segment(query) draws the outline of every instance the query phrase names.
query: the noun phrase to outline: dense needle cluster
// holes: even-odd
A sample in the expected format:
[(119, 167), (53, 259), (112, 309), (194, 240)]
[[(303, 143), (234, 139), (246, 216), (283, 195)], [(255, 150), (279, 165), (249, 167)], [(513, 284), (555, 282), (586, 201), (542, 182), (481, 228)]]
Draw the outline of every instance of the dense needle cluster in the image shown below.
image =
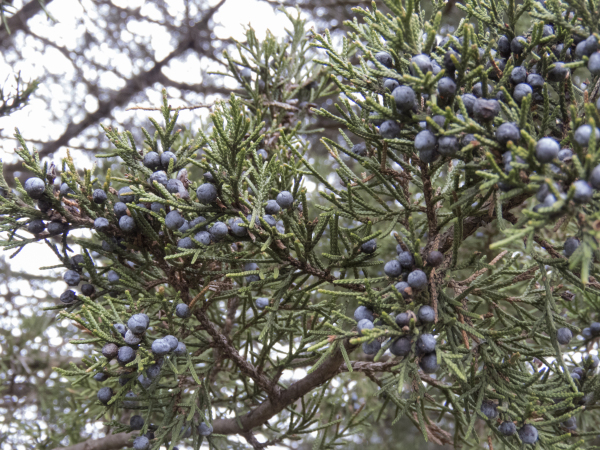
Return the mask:
[[(324, 444), (337, 447), (371, 417), (367, 411), (340, 416), (340, 422), (316, 424), (313, 418), (337, 388), (328, 383), (333, 377), (350, 377), (373, 385), (380, 399), (378, 418), (407, 416), (430, 441), (458, 446), (477, 445), (477, 420), (485, 421), (486, 434), (510, 449), (526, 444), (551, 449), (574, 448), (592, 436), (599, 419), (595, 407), (600, 390), (595, 346), (600, 336), (598, 231), (600, 220), (600, 85), (599, 10), (575, 2), (468, 2), (459, 6), (466, 16), (454, 34), (440, 34), (443, 4), (436, 4), (427, 19), (413, 1), (387, 1), (391, 14), (360, 8), (340, 49), (328, 35), (313, 37), (313, 46), (324, 50), (328, 60), (308, 62), (309, 44), (301, 20), (292, 18), (291, 43), (258, 42), (250, 29), (239, 59), (225, 53), (230, 75), (244, 88), (243, 94), (214, 106), (209, 133), (177, 130), (177, 114), (163, 97), (162, 120), (139, 148), (131, 133), (105, 129), (114, 150), (100, 158), (120, 157), (123, 173), (78, 171), (70, 155), (63, 164), (58, 183), (56, 168), (42, 163), (20, 135), (19, 155), (32, 176), (12, 188), (1, 178), (3, 247), (17, 249), (44, 239), (60, 259), (68, 288), (60, 297), (60, 313), (87, 332), (77, 343), (95, 345), (94, 355), (62, 374), (91, 384), (97, 393), (94, 412), (113, 414), (115, 431), (140, 431), (132, 447), (143, 450), (188, 439), (198, 448), (204, 438), (215, 443), (218, 436), (262, 431), (274, 442), (317, 431)], [(310, 144), (314, 114), (337, 122), (342, 137)], [(324, 147), (334, 163), (326, 174), (312, 162), (313, 152)], [(333, 83), (340, 93), (335, 114), (314, 103), (334, 92)], [(281, 381), (282, 373), (305, 366), (309, 374), (303, 380)], [(128, 423), (118, 422), (119, 408), (135, 410)], [(532, 25), (522, 33), (516, 23), (525, 11)], [(71, 230), (92, 230), (92, 238), (73, 238)], [(322, 393), (307, 402), (303, 398), (317, 389)], [(320, 187), (309, 193), (307, 180)], [(483, 243), (484, 231), (494, 237)]]

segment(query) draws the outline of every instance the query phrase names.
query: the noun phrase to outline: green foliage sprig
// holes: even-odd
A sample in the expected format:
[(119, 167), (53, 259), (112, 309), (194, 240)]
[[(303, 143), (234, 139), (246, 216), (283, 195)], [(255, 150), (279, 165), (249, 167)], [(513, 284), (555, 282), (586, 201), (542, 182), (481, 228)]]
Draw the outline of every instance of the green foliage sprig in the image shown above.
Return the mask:
[[(134, 410), (145, 419), (140, 433), (154, 449), (190, 438), (197, 449), (205, 438), (216, 448), (230, 435), (240, 434), (255, 448), (318, 433), (314, 448), (338, 447), (372, 420), (408, 418), (428, 441), (457, 447), (480, 445), (480, 420), (491, 443), (514, 449), (527, 442), (548, 449), (578, 448), (591, 440), (598, 419), (595, 404), (600, 391), (596, 357), (575, 358), (577, 352), (589, 353), (600, 333), (600, 325), (591, 321), (598, 312), (597, 193), (581, 203), (576, 182), (589, 180), (598, 162), (596, 137), (579, 146), (575, 133), (583, 125), (600, 123), (596, 108), (598, 75), (583, 87), (574, 81), (574, 71), (589, 66), (589, 57), (560, 65), (574, 34), (592, 35), (598, 8), (578, 3), (465, 2), (465, 15), (454, 36), (437, 41), (444, 5), (436, 2), (428, 17), (415, 1), (388, 1), (390, 14), (361, 8), (339, 49), (330, 34), (312, 37), (314, 46), (326, 53), (327, 61), (308, 62), (309, 45), (303, 20), (287, 15), (294, 26), (286, 42), (258, 41), (251, 29), (237, 59), (226, 54), (231, 76), (242, 84), (245, 93), (215, 104), (208, 129), (193, 134), (177, 130), (178, 113), (163, 96), (162, 117), (139, 149), (131, 133), (104, 128), (115, 149), (101, 157), (120, 159), (124, 174), (79, 172), (70, 155), (62, 164), (60, 193), (53, 190), (55, 169), (42, 163), (17, 131), (24, 166), (43, 182), (43, 192), (19, 183), (0, 200), (0, 223), (6, 238), (0, 244), (12, 250), (44, 239), (69, 271), (64, 279), (93, 286), (88, 295), (65, 292), (60, 312), (85, 334), (74, 343), (94, 345), (94, 353), (61, 373), (87, 389), (83, 391), (91, 415), (117, 417), (121, 408)], [(329, 174), (315, 164), (308, 137), (319, 130), (310, 122), (313, 113), (319, 118), (337, 122), (341, 139), (322, 138), (322, 147), (333, 163)], [(376, 401), (370, 399), (352, 410), (333, 404), (346, 394), (330, 381), (337, 378), (376, 385)], [(544, 78), (543, 88), (519, 99), (511, 85), (513, 69), (521, 67)], [(538, 145), (544, 136), (573, 147), (568, 160), (540, 158)], [(474, 113), (470, 91), (486, 102), (499, 97), (497, 113), (488, 120)], [(335, 113), (312, 105), (334, 92), (334, 84), (340, 93)], [(421, 133), (430, 133), (437, 142), (433, 155), (418, 150)], [(516, 49), (504, 61), (494, 53), (501, 39), (513, 41)], [(576, 234), (580, 243), (569, 256), (560, 253), (565, 234)], [(440, 140), (461, 137), (460, 149), (441, 155)], [(506, 123), (518, 129), (518, 138), (500, 139), (499, 128)], [(521, 19), (527, 16), (533, 20), (524, 42), (518, 40)], [(105, 384), (96, 403), (90, 392), (98, 373)], [(443, 95), (440, 83), (450, 77), (458, 95)], [(416, 96), (407, 109), (396, 88)], [(114, 363), (114, 345), (132, 357)], [(302, 367), (306, 375), (290, 381), (283, 376)], [(106, 423), (118, 432), (132, 429), (112, 419)], [(258, 445), (252, 432), (259, 429), (269, 440)], [(94, 230), (91, 238), (69, 236), (79, 230)], [(74, 258), (69, 244), (83, 248), (81, 258)], [(398, 85), (391, 93), (384, 85), (391, 80)], [(548, 189), (541, 201), (534, 200), (541, 189)], [(310, 193), (309, 179), (321, 188)], [(41, 219), (48, 230), (33, 229)], [(582, 431), (571, 426), (576, 416)], [(398, 130), (387, 136), (385, 126)], [(399, 257), (389, 260), (395, 246)], [(425, 53), (426, 65), (416, 64)]]

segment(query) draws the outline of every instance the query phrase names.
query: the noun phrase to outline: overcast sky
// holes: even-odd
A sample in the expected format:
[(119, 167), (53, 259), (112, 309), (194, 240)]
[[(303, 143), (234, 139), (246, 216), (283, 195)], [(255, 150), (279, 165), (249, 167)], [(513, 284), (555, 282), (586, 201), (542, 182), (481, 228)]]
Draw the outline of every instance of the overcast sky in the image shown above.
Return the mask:
[[(243, 40), (245, 27), (250, 24), (254, 28), (259, 39), (263, 39), (268, 29), (276, 36), (283, 36), (288, 22), (284, 15), (266, 3), (253, 0), (227, 0), (215, 15), (215, 34), (219, 37)], [(71, 65), (64, 55), (54, 48), (46, 48), (44, 52), (40, 52), (40, 43), (31, 37), (19, 36), (15, 43), (22, 49), (24, 58), (12, 64), (8, 64), (5, 57), (0, 54), (0, 83), (9, 86), (15, 72), (20, 72), (23, 80), (43, 79), (46, 73), (69, 76), (68, 69)], [(92, 0), (55, 0), (48, 7), (48, 11), (57, 21), (53, 23), (40, 13), (30, 21), (30, 28), (42, 36), (51, 37), (54, 42), (69, 49), (74, 47), (77, 40), (81, 39), (86, 29), (79, 20), (94, 9), (85, 5)], [(14, 128), (18, 126), (26, 139), (45, 140), (59, 137), (63, 130), (52, 126), (51, 112), (46, 110), (45, 104), (33, 97), (29, 105), (22, 110), (0, 120), (1, 136), (12, 136)], [(124, 33), (121, 38), (146, 38), (157, 60), (161, 60), (173, 49), (171, 37), (162, 26), (150, 24), (140, 24), (133, 21), (128, 24), (130, 34)], [(190, 83), (201, 83), (201, 69), (224, 71), (222, 67), (214, 63), (201, 68), (199, 59), (190, 57), (185, 60), (175, 60), (162, 72), (175, 81)], [(87, 57), (101, 63), (111, 63), (124, 75), (130, 74), (136, 69), (128, 59), (108, 48), (104, 48)], [(119, 6), (131, 8), (141, 7), (141, 15), (159, 20), (161, 16), (152, 3), (141, 0), (114, 1)], [(14, 143), (0, 138), (0, 158), (10, 161), (14, 156)], [(103, 73), (97, 82), (100, 87), (117, 88), (122, 81), (109, 73)], [(64, 102), (73, 97), (52, 86), (53, 105), (64, 108)], [(193, 123), (198, 116), (207, 114), (206, 110), (195, 110), (191, 112), (181, 112), (181, 123)], [(88, 94), (83, 100), (86, 111), (92, 112), (97, 109), (97, 99)], [(148, 112), (118, 111), (115, 120), (124, 120), (136, 114), (144, 117)], [(183, 0), (168, 0), (174, 11), (183, 10)], [(159, 92), (155, 92), (155, 98), (149, 99), (156, 107), (161, 101)], [(239, 87), (232, 79), (223, 79), (227, 86), (232, 88)], [(173, 106), (183, 106), (182, 102), (172, 99)], [(23, 1), (18, 0), (13, 3), (18, 9)], [(64, 150), (58, 153), (57, 158), (64, 157)], [(43, 82), (39, 89), (45, 89)], [(212, 0), (207, 3), (217, 3)]]

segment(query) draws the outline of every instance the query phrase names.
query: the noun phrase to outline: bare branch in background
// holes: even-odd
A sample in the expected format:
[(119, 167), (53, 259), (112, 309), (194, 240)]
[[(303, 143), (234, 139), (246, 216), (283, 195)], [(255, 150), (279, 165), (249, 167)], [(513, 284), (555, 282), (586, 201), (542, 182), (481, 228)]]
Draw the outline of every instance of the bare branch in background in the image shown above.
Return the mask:
[(132, 432), (130, 433), (121, 433), (105, 436), (107, 437), (96, 439), (91, 439), (71, 446), (54, 448), (54, 450), (118, 450), (131, 445), (132, 440), (139, 434), (136, 432)]
[(43, 1), (39, 0), (31, 0), (22, 7), (22, 8), (12, 15), (6, 20), (8, 29), (1, 24), (0, 25), (0, 47), (4, 46), (10, 36), (15, 34), (17, 31), (25, 29), (27, 26), (27, 21), (31, 18), (45, 9), (53, 0), (47, 0)]
[[(193, 110), (203, 108), (210, 108), (215, 105), (212, 103), (210, 104), (204, 104), (192, 106), (190, 106), (184, 107), (186, 106), (176, 107), (172, 109), (179, 110)], [(134, 110), (155, 111), (159, 111), (162, 109), (159, 107), (151, 107), (137, 106), (133, 106), (135, 107), (130, 107), (125, 110), (127, 111)]]
[(181, 55), (188, 50), (194, 47), (195, 33), (205, 30), (209, 22), (214, 15), (225, 2), (225, 0), (220, 0), (217, 4), (208, 10), (203, 17), (193, 28), (189, 30), (179, 42), (173, 51), (163, 59), (155, 64), (151, 69), (140, 73), (128, 81), (124, 88), (114, 92), (104, 101), (100, 102), (98, 108), (94, 113), (90, 113), (81, 121), (77, 123), (71, 123), (60, 137), (56, 140), (45, 145), (40, 152), (41, 157), (54, 153), (57, 149), (68, 144), (71, 139), (77, 136), (90, 126), (99, 123), (100, 120), (110, 115), (113, 110), (124, 105), (135, 95), (146, 87), (153, 85), (160, 78), (160, 74), (163, 68), (172, 60)]

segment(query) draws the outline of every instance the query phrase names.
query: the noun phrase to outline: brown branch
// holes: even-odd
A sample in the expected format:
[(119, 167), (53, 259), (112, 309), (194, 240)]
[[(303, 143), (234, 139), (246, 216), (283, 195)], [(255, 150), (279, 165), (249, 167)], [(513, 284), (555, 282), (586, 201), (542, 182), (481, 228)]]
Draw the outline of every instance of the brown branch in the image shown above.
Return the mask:
[(103, 438), (93, 440), (89, 440), (67, 447), (58, 447), (53, 450), (116, 450), (121, 449), (129, 445), (131, 441), (138, 433), (136, 432), (126, 433), (125, 432), (107, 436)]
[(128, 80), (125, 86), (118, 91), (113, 91), (107, 100), (99, 101), (98, 108), (94, 113), (88, 113), (79, 123), (71, 122), (63, 133), (58, 139), (43, 146), (40, 152), (40, 158), (52, 154), (63, 146), (67, 146), (69, 141), (73, 138), (77, 136), (89, 127), (97, 123), (102, 119), (110, 115), (111, 111), (126, 104), (136, 93), (157, 82), (157, 75), (170, 61), (184, 52), (189, 46), (189, 42), (184, 42), (161, 61), (156, 63), (152, 69), (142, 72)]
[(590, 96), (589, 97), (592, 102), (595, 98), (600, 89), (600, 80), (598, 80), (591, 92)]
[[(360, 361), (351, 361), (351, 364), (353, 371), (362, 372), (386, 372), (388, 371), (399, 362), (393, 358), (391, 358), (384, 362)], [(344, 363), (339, 366), (338, 373), (344, 372), (348, 372), (348, 366)]]
[(162, 70), (169, 62), (192, 48), (204, 54), (201, 50), (196, 48), (195, 43), (197, 37), (196, 33), (200, 29), (206, 27), (214, 15), (226, 0), (220, 0), (216, 5), (207, 11), (201, 21), (197, 23), (171, 53), (162, 60), (158, 62), (149, 70), (141, 72), (127, 81), (126, 85), (122, 89), (112, 92), (107, 100), (99, 102), (97, 111), (89, 113), (78, 123), (71, 122), (63, 133), (57, 140), (47, 143), (39, 153), (43, 157), (53, 153), (61, 147), (66, 146), (71, 139), (77, 136), (90, 126), (94, 125), (104, 118), (110, 115), (111, 111), (118, 107), (124, 106), (134, 95), (162, 79)]
[[(473, 274), (466, 279), (457, 283), (466, 286), (470, 285), (472, 282), (480, 276), (487, 272), (491, 268), (483, 268)], [(506, 250), (504, 251), (503, 251), (492, 260), (488, 265), (493, 266), (509, 252)]]
[(428, 221), (429, 239), (432, 242), (436, 237), (438, 232), (437, 227), (437, 218), (434, 206), (435, 206), (432, 202), (433, 190), (427, 164), (419, 160), (419, 165), (422, 176), (423, 188), (423, 193), (426, 206), (426, 212)]
[(499, 68), (496, 62), (493, 58), (490, 58), (491, 65), (492, 65), (495, 71), (498, 78), (499, 79), (501, 79), (503, 75), (503, 71)]
[(316, 2), (317, 4), (308, 2), (305, 4), (300, 4), (296, 1), (268, 0), (265, 0), (267, 3), (278, 6), (283, 6), (304, 9), (312, 12), (316, 6), (323, 6), (327, 8), (354, 6), (365, 5), (370, 5), (371, 2), (364, 0), (336, 0), (328, 2), (321, 2), (323, 1)]
[(265, 444), (261, 444), (256, 438), (250, 430), (249, 432), (243, 433), (241, 435), (255, 450), (260, 450), (264, 448), (265, 448)]
[(189, 304), (190, 311), (192, 309), (197, 301), (211, 288), (211, 284), (209, 283), (195, 296)]
[(157, 280), (154, 280), (148, 283), (144, 286), (146, 290), (149, 290), (161, 284), (167, 283), (169, 281), (166, 279), (161, 279)]
[[(463, 240), (464, 240), (476, 231), (480, 226), (484, 226), (493, 221), (494, 217), (490, 217), (487, 215), (470, 217), (466, 218), (463, 223)], [(503, 218), (508, 219), (512, 214), (508, 211), (524, 202), (531, 195), (527, 194), (523, 194), (512, 198), (504, 205), (502, 210)], [(443, 233), (440, 239), (439, 251), (445, 253), (452, 248), (454, 235), (454, 226)]]
[(537, 243), (549, 253), (553, 258), (560, 259), (566, 259), (563, 255), (556, 251), (552, 245), (538, 235), (534, 234), (533, 240)]
[[(554, 258), (558, 259), (569, 260), (564, 255), (560, 253), (549, 243), (538, 235), (534, 234), (533, 240), (537, 243), (542, 247)], [(600, 289), (600, 284), (593, 276), (589, 276), (589, 284), (597, 289)], [(581, 272), (577, 271), (573, 271), (573, 275), (574, 274), (579, 277)]]
[(223, 335), (229, 336), (232, 329), (235, 321), (235, 317), (239, 301), (238, 296), (228, 299), (228, 310), (224, 326), (223, 327)]
[[(96, 148), (80, 146), (70, 145), (68, 149), (74, 150), (72, 149), (87, 151), (91, 151), (100, 150), (100, 148)], [(45, 140), (27, 138), (27, 143), (40, 144), (44, 145), (49, 142)], [(15, 141), (19, 141), (15, 137), (7, 135), (0, 133), (0, 139), (6, 139)], [(16, 170), (22, 171), (22, 167), (19, 167)], [(105, 148), (101, 150), (107, 150)], [(12, 178), (11, 176), (6, 178)]]
[[(432, 422), (427, 419), (425, 425), (427, 435), (429, 439), (438, 445), (442, 445), (446, 444), (450, 445), (454, 443), (454, 441), (451, 434), (441, 428), (436, 424)], [(414, 424), (418, 424), (418, 417), (416, 412), (412, 412)]]
[(438, 287), (441, 283), (446, 272), (438, 273), (436, 272), (436, 268), (433, 268), (430, 274), (430, 281), (431, 289), (430, 287), (431, 299), (431, 306), (434, 310), (434, 323), (438, 322), (439, 315), (438, 310)]
[(433, 386), (443, 389), (455, 389), (455, 387), (454, 386), (446, 385), (438, 380), (435, 379), (424, 373), (420, 371), (419, 372), (419, 376), (421, 380)]
[[(210, 108), (215, 105), (213, 104), (215, 103), (212, 103), (208, 104), (201, 104), (193, 106), (182, 107), (178, 107), (174, 108), (173, 109), (177, 111), (182, 110), (191, 110), (203, 108)], [(133, 106), (135, 107), (130, 107), (125, 110), (128, 111), (135, 110), (152, 111), (161, 111), (163, 107), (153, 107), (137, 106)]]
[[(533, 238), (535, 242), (543, 248), (554, 258), (559, 259), (568, 260), (568, 258), (559, 252), (548, 242), (537, 234), (534, 234)], [(600, 283), (593, 276), (589, 276), (590, 286), (600, 290)], [(512, 214), (508, 213), (506, 218), (512, 223), (516, 223), (517, 219)], [(573, 271), (573, 274), (578, 277), (580, 277), (580, 272), (577, 271)], [(571, 301), (571, 299), (565, 297), (571, 297), (569, 296), (564, 297), (564, 293), (560, 295), (568, 301)], [(529, 279), (533, 276), (530, 276), (524, 279)], [(562, 219), (562, 217), (559, 221), (559, 224)]]
[[(310, 274), (329, 282), (332, 283), (338, 279), (329, 273), (316, 268), (307, 263), (303, 263), (290, 255), (287, 255), (286, 258), (292, 265), (306, 273)], [(357, 283), (355, 284), (346, 284), (342, 285), (342, 287), (356, 291), (363, 292), (367, 289), (361, 284)]]
[[(278, 397), (272, 398), (270, 397), (245, 415), (230, 419), (218, 419), (213, 422), (214, 433), (228, 435), (245, 433), (253, 429), (262, 425), (285, 408), (330, 379), (338, 373), (340, 366), (343, 362), (343, 357), (340, 349), (338, 348), (322, 363), (312, 372), (286, 389), (281, 391)], [(349, 351), (353, 350), (355, 347), (344, 341), (345, 348)]]
[[(461, 329), (461, 333), (463, 340), (464, 343), (467, 350), (470, 350), (470, 346), (467, 333), (464, 329)], [(458, 313), (458, 316), (460, 323), (465, 324), (465, 321), (463, 315), (460, 313)]]
[(209, 94), (221, 94), (227, 96), (229, 96), (232, 92), (236, 93), (242, 91), (231, 90), (233, 89), (218, 86), (210, 85), (206, 85), (201, 83), (191, 84), (172, 80), (162, 73), (158, 77), (157, 82), (166, 85), (173, 87), (182, 91), (189, 91), (198, 93)]
[(261, 388), (271, 396), (275, 398), (279, 395), (279, 386), (273, 386), (270, 379), (265, 375), (259, 372), (252, 364), (242, 357), (234, 346), (230, 342), (227, 336), (221, 333), (213, 323), (209, 320), (204, 311), (198, 310), (195, 314), (203, 328), (213, 339), (214, 345), (235, 363), (242, 373), (254, 380)]

